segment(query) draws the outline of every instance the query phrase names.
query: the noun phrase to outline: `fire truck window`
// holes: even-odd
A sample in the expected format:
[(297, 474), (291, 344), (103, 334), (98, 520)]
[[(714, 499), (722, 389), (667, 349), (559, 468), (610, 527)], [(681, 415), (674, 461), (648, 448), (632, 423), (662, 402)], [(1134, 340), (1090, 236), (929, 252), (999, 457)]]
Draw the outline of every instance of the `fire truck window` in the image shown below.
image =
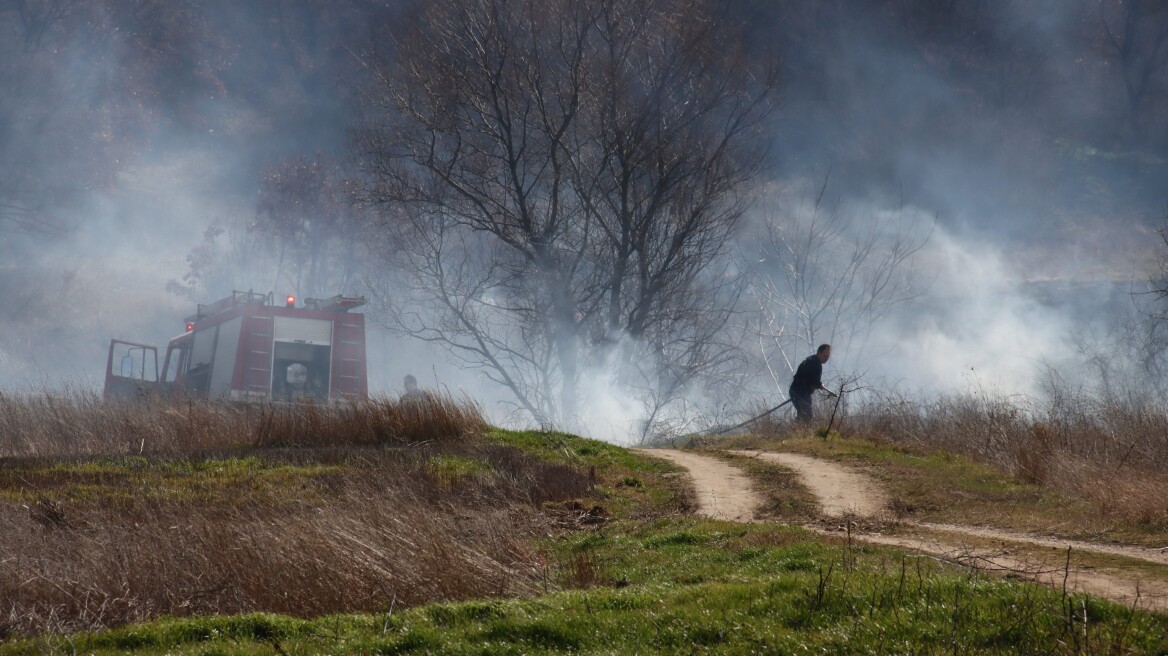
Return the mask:
[(156, 351), (153, 347), (149, 348), (122, 343), (117, 343), (114, 347), (114, 360), (117, 364), (115, 376), (151, 382), (155, 382), (157, 377)]
[(285, 342), (276, 342), (275, 346), (272, 387), (272, 399), (292, 402), (309, 400), (324, 402), (328, 400), (330, 367), (330, 346)]
[(166, 382), (173, 383), (176, 379), (179, 371), (180, 359), (184, 349), (180, 348), (171, 348), (168, 353), (164, 370), (164, 378)]
[(203, 331), (196, 331), (193, 336), (193, 344), (191, 354), (191, 361), (188, 367), (188, 384), (190, 392), (196, 396), (205, 398), (208, 394), (211, 380), (211, 370), (218, 330), (218, 325)]
[(208, 329), (196, 332), (193, 337), (193, 345), (191, 361), (191, 368), (201, 365), (210, 365), (213, 359), (217, 330), (217, 326)]
[(232, 380), (235, 369), (235, 362), (240, 339), (241, 317), (235, 317), (222, 323), (217, 327), (218, 333), (214, 354), (208, 391), (209, 397), (218, 398), (229, 394)]

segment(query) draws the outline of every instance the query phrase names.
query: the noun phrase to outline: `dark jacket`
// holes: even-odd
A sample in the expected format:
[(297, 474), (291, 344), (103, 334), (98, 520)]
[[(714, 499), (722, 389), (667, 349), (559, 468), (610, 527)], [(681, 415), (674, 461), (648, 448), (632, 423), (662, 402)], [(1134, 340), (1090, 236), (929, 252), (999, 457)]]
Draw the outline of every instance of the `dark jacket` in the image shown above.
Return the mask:
[(822, 364), (816, 355), (810, 355), (798, 366), (789, 391), (792, 395), (809, 396), (816, 390), (822, 388)]

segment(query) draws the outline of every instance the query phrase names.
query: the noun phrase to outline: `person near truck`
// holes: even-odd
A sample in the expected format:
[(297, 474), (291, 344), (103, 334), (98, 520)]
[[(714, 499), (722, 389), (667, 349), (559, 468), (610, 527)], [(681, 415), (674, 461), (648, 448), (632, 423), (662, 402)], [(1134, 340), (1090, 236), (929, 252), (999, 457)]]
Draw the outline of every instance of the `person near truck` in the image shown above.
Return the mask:
[(792, 404), (796, 408), (797, 420), (805, 422), (813, 421), (813, 413), (812, 394), (817, 390), (823, 389), (831, 396), (836, 396), (822, 384), (822, 372), (823, 366), (829, 359), (831, 355), (831, 345), (822, 343), (817, 349), (816, 353), (803, 360), (797, 369), (790, 387), (789, 393)]
[(401, 401), (406, 402), (416, 402), (426, 400), (426, 393), (419, 388), (417, 380), (415, 376), (411, 374), (406, 374), (403, 381), (405, 390), (401, 397)]

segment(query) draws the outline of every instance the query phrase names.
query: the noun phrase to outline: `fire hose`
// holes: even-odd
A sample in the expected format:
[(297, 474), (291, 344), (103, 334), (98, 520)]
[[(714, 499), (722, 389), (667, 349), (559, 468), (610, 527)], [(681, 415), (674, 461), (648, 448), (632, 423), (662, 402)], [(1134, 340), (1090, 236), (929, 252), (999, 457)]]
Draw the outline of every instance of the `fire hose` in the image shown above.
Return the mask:
[[(772, 408), (758, 415), (736, 425), (718, 430), (709, 434), (713, 435), (720, 435), (747, 425), (764, 417), (792, 402), (792, 398), (787, 400)], [(838, 399), (843, 391), (841, 386), (841, 392), (838, 394), (827, 390), (830, 395)], [(833, 408), (832, 418), (834, 421), (835, 411)], [(835, 407), (838, 408), (838, 400)]]

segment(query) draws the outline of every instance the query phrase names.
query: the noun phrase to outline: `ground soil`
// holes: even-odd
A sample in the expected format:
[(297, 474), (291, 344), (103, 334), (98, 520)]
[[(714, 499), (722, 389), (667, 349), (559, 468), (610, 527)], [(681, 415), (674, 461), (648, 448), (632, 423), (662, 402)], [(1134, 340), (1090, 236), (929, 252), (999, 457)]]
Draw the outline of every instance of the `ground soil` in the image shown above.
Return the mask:
[(755, 520), (755, 515), (760, 503), (760, 498), (747, 475), (739, 469), (717, 459), (687, 451), (660, 449), (646, 450), (635, 450), (643, 455), (665, 458), (685, 468), (694, 480), (698, 504), (698, 514), (715, 519), (738, 522), (750, 522)]
[[(972, 568), (1035, 580), (1052, 586), (1085, 592), (1144, 608), (1168, 613), (1168, 579), (1149, 575), (1138, 563), (1126, 567), (1122, 559), (1168, 566), (1168, 549), (1152, 549), (1135, 546), (1091, 543), (970, 526), (917, 523), (895, 520), (887, 509), (887, 497), (877, 482), (863, 473), (834, 462), (807, 456), (780, 452), (734, 451), (734, 455), (760, 458), (794, 470), (805, 485), (821, 502), (823, 521), (807, 527), (822, 534), (844, 536), (848, 539), (911, 549)], [(758, 521), (754, 515), (763, 502), (746, 475), (739, 469), (715, 457), (687, 451), (664, 449), (640, 450), (645, 455), (664, 458), (687, 469), (698, 497), (698, 514), (721, 520), (744, 522)], [(1072, 565), (1071, 552), (1122, 557), (1104, 566)]]

